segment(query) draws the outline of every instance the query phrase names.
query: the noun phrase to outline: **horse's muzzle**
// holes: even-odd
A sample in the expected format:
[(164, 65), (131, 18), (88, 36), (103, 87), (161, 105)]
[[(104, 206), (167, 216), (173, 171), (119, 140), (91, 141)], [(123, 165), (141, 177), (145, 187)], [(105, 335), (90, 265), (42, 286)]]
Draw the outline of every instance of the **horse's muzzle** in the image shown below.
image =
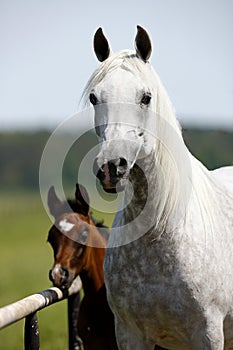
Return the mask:
[(125, 184), (128, 174), (128, 166), (127, 162), (124, 158), (120, 158), (112, 160), (109, 161), (105, 163), (100, 167), (99, 167), (98, 163), (98, 159), (96, 158), (94, 162), (93, 169), (93, 171), (97, 178), (99, 179), (102, 186), (105, 191), (109, 193), (113, 193), (120, 192), (124, 190)]
[(61, 265), (57, 264), (59, 265), (55, 265), (49, 272), (49, 278), (52, 282), (54, 286), (64, 289), (70, 287), (75, 276), (71, 276), (71, 275), (68, 270), (68, 269), (61, 267)]

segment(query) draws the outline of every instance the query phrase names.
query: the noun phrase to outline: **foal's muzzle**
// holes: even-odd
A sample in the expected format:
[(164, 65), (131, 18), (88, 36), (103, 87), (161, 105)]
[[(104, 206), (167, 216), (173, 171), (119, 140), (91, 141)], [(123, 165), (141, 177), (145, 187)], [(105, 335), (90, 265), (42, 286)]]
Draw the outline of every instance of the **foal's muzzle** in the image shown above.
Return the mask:
[(61, 288), (69, 288), (74, 278), (69, 272), (68, 269), (62, 267), (60, 264), (56, 265), (49, 271), (49, 278), (52, 282), (54, 286)]
[(98, 164), (98, 159), (96, 158), (94, 162), (93, 169), (93, 171), (97, 178), (99, 179), (102, 186), (105, 191), (109, 193), (114, 193), (119, 192), (124, 190), (126, 179), (128, 175), (128, 164), (126, 159), (122, 158), (115, 159), (108, 161), (100, 166)]

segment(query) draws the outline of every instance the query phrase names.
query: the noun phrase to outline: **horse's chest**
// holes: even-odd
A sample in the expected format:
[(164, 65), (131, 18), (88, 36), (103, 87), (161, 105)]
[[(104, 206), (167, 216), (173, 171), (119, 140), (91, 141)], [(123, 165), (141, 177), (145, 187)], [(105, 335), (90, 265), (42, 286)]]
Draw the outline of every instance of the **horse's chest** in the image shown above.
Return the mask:
[[(172, 342), (187, 344), (194, 324), (198, 324), (203, 316), (201, 311), (215, 296), (215, 302), (226, 307), (226, 300), (227, 285), (222, 273), (218, 272), (224, 269), (222, 264), (217, 264), (215, 254), (211, 249), (206, 249), (207, 256), (202, 256), (201, 244), (194, 242), (193, 246), (184, 240), (182, 245), (172, 245), (155, 243), (147, 244), (146, 237), (141, 240), (119, 248), (107, 250), (105, 258), (105, 278), (110, 305), (114, 313), (135, 332), (138, 332), (149, 339), (161, 342), (160, 344), (170, 344), (167, 339), (173, 339)], [(161, 338), (166, 336), (166, 340), (162, 343)], [(180, 349), (186, 349), (186, 347), (176, 346)], [(225, 289), (225, 294), (221, 292)]]
[[(181, 313), (180, 303), (183, 303), (184, 289), (177, 273), (174, 268), (174, 258), (169, 252), (165, 252), (167, 256), (163, 256), (163, 260), (151, 256), (153, 251), (147, 248), (147, 261), (143, 258), (143, 254), (138, 254), (135, 250), (133, 253), (132, 246), (106, 253), (105, 262), (105, 275), (109, 301), (114, 312), (127, 321), (132, 320), (136, 323), (140, 324), (143, 319), (147, 328), (159, 319), (163, 322), (164, 316), (169, 312), (179, 317)], [(143, 248), (139, 251), (143, 253)], [(181, 292), (174, 293), (175, 290)], [(173, 305), (174, 311), (170, 306)]]

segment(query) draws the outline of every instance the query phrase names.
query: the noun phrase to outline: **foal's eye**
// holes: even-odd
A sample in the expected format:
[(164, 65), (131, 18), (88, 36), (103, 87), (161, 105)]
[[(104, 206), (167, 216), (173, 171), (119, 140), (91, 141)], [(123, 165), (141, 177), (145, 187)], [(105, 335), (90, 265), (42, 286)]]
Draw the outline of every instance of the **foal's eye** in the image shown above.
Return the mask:
[(141, 104), (148, 105), (150, 103), (151, 99), (151, 94), (149, 93), (144, 93), (142, 99), (141, 100)]
[(94, 93), (90, 93), (90, 94), (89, 98), (92, 105), (96, 105), (97, 103), (97, 98)]
[(78, 240), (80, 244), (85, 245), (87, 244), (88, 238), (89, 233), (87, 229), (86, 229), (82, 231), (80, 235)]

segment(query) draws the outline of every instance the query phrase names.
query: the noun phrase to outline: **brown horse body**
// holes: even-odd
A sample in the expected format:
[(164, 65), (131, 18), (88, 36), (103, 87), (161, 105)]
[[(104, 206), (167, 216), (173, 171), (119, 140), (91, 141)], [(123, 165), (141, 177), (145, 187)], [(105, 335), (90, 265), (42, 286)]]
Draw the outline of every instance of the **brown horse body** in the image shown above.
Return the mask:
[(48, 203), (50, 211), (55, 219), (55, 223), (49, 231), (48, 240), (54, 251), (54, 263), (50, 273), (50, 278), (55, 286), (62, 288), (68, 288), (76, 276), (79, 275), (82, 281), (84, 292), (84, 296), (81, 302), (78, 320), (78, 333), (82, 340), (85, 350), (117, 350), (114, 326), (114, 317), (108, 305), (104, 281), (103, 264), (105, 252), (106, 241), (101, 234), (91, 218), (89, 207), (89, 199), (86, 190), (82, 187), (77, 185), (75, 194), (76, 200), (63, 203), (57, 197), (53, 187), (50, 188), (48, 195)]

